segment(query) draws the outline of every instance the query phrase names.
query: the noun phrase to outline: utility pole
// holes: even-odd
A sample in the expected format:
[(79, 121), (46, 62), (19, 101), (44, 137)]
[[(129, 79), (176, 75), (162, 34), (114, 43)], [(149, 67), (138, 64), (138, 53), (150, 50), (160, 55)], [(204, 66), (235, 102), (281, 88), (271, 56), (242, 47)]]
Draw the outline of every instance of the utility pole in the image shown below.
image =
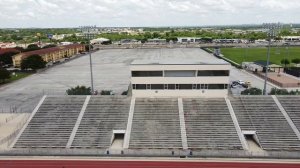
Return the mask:
[(264, 87), (263, 94), (266, 95), (267, 95), (267, 86), (268, 72), (270, 61), (270, 55), (271, 45), (271, 41), (275, 36), (276, 38), (276, 36), (278, 32), (281, 27), (281, 24), (279, 23), (264, 23), (263, 26), (265, 30), (266, 28), (267, 32), (268, 44), (267, 57), (267, 61), (265, 69), (265, 76)]
[(94, 92), (94, 88), (93, 69), (92, 61), (91, 50), (91, 44), (90, 40), (95, 37), (95, 32), (92, 31), (97, 27), (95, 26), (81, 26), (80, 28), (82, 32), (83, 33), (85, 38), (88, 40), (89, 49), (88, 53), (89, 52), (90, 68), (91, 84), (91, 93), (93, 96)]

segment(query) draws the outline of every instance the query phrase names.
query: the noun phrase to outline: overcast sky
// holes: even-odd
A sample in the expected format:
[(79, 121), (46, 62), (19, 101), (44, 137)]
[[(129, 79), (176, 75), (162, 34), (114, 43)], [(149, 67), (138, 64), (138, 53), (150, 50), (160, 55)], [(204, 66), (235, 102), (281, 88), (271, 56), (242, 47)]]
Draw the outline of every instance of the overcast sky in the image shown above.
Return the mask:
[(249, 24), (258, 24), (266, 22), (300, 23), (300, 0), (0, 0), (0, 27), (4, 28), (7, 27), (77, 27), (83, 25), (96, 25), (102, 27), (114, 26), (118, 27), (146, 26), (193, 26), (216, 25)]

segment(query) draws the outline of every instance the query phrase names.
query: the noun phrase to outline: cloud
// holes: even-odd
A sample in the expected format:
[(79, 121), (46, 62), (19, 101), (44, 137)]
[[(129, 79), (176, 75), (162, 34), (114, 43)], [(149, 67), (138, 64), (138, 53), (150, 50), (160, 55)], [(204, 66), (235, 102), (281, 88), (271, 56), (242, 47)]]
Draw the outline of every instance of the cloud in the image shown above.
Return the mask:
[(172, 26), (207, 25), (234, 24), (258, 23), (275, 21), (286, 22), (300, 22), (299, 14), (300, 2), (299, 0), (242, 0), (71, 0), (0, 0), (0, 27), (76, 27), (82, 25), (114, 26)]

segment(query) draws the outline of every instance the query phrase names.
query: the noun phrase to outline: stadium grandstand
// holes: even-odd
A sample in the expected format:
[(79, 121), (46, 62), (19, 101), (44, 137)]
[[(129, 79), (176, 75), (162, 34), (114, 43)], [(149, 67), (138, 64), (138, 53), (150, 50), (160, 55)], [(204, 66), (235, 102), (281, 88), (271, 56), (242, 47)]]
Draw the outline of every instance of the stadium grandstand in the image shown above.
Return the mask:
[(83, 95), (77, 96), (55, 95), (44, 95), (32, 112), (15, 130), (5, 142), (8, 146), (0, 151), (0, 155), (9, 156), (100, 156), (145, 157), (149, 156), (156, 157), (185, 157), (242, 158), (277, 158), (300, 159), (300, 96), (233, 96), (228, 94), (228, 88), (230, 69), (230, 65), (223, 60), (208, 60), (203, 61), (191, 60), (180, 61), (160, 60), (153, 61), (137, 60), (132, 62), (130, 68), (131, 78), (128, 95), (101, 95)]
[(54, 156), (58, 155), (67, 156), (71, 155), (96, 156), (143, 156), (198, 157), (221, 157), (286, 158), (299, 158), (300, 149), (299, 116), (299, 96), (245, 96), (218, 98), (201, 98), (197, 97), (183, 98), (149, 98), (124, 96), (44, 96), (41, 100), (8, 149), (1, 151), (1, 154), (12, 155), (39, 155)]

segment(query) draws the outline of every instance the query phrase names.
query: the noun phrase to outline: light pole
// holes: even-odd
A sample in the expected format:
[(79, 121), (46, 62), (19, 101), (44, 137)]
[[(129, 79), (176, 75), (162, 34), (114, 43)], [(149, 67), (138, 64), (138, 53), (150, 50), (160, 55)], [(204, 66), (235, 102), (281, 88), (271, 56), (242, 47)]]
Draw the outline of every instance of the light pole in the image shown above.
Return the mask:
[(90, 41), (92, 37), (93, 38), (95, 34), (93, 34), (95, 33), (91, 31), (97, 27), (95, 26), (81, 26), (80, 28), (82, 32), (83, 33), (85, 38), (88, 40), (89, 49), (88, 53), (89, 52), (90, 68), (91, 84), (91, 94), (94, 94), (93, 73), (92, 59), (91, 52), (91, 45)]
[(281, 28), (281, 24), (279, 23), (264, 23), (263, 26), (267, 31), (268, 43), (267, 57), (267, 61), (265, 69), (265, 76), (264, 87), (263, 94), (266, 95), (267, 95), (267, 84), (268, 72), (270, 60), (270, 56), (271, 40), (275, 37), (276, 37), (277, 34), (279, 29)]

